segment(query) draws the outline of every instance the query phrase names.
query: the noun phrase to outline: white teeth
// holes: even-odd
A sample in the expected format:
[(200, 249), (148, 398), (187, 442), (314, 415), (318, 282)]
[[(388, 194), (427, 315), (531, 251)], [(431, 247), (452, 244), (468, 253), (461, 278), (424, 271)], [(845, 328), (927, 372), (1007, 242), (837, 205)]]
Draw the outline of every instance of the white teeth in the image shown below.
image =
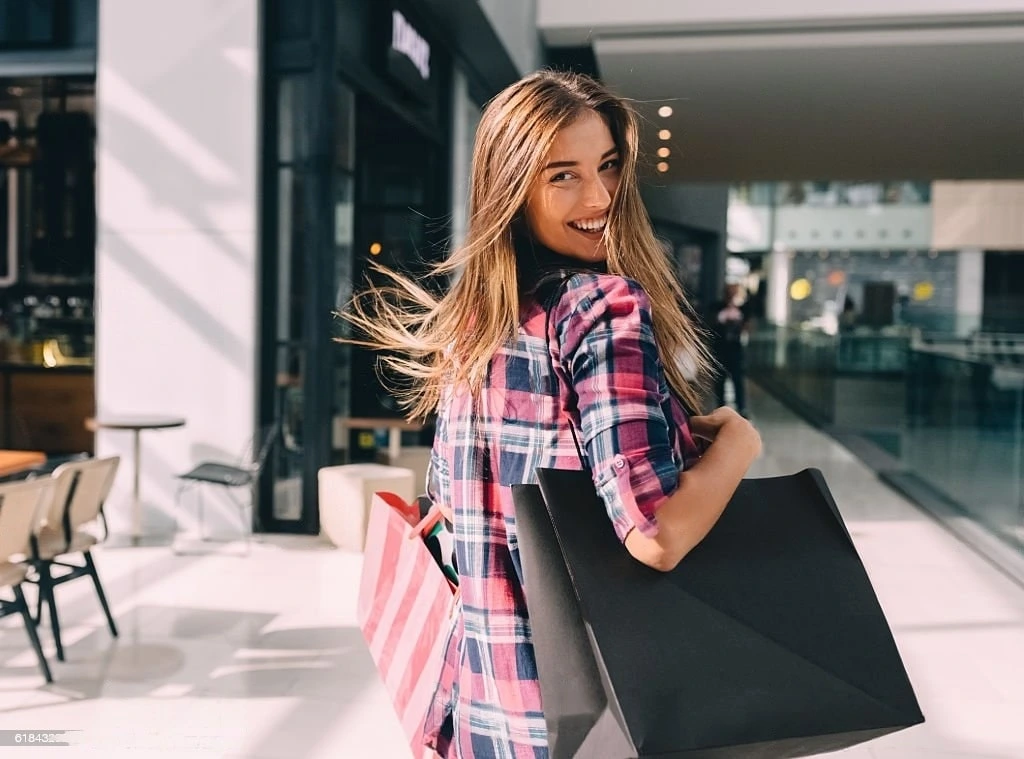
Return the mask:
[(570, 222), (570, 225), (582, 231), (593, 232), (598, 232), (603, 230), (607, 223), (607, 216), (599, 219)]

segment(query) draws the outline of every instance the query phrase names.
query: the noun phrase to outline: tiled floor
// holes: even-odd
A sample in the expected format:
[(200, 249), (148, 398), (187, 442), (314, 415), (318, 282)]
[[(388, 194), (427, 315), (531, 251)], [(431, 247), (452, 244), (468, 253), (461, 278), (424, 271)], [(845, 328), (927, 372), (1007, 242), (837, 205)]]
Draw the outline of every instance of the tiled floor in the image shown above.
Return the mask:
[[(97, 559), (122, 632), (119, 641), (111, 640), (87, 580), (59, 589), (68, 662), (54, 665), (56, 684), (44, 687), (17, 618), (0, 622), (0, 729), (70, 731), (73, 747), (47, 749), (47, 757), (247, 757), (251, 759), (392, 759), (409, 755), (355, 624), (354, 605), (360, 558), (333, 550), (314, 539), (267, 538), (247, 559), (229, 555), (178, 558), (166, 548), (104, 549)], [(814, 466), (823, 470), (845, 515), (889, 618), (929, 721), (924, 725), (838, 755), (853, 759), (1019, 759), (1024, 756), (1024, 591), (960, 544), (935, 523), (886, 488), (851, 455), (756, 391), (753, 407), (767, 446), (755, 474), (768, 475)], [(33, 756), (43, 749), (0, 750), (0, 756)]]

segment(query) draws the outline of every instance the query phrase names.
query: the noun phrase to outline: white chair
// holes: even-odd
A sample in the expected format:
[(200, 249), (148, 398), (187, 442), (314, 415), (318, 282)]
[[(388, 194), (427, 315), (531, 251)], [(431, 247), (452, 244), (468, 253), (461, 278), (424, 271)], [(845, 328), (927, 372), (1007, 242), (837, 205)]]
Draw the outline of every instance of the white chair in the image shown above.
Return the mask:
[(393, 492), (411, 504), (415, 497), (414, 474), (411, 469), (374, 464), (350, 464), (321, 468), (318, 473), (318, 485), (320, 524), (321, 531), (336, 547), (361, 552), (364, 547), (369, 514), (374, 493), (381, 491)]
[(27, 549), (35, 529), (52, 496), (54, 484), (49, 478), (0, 484), (0, 588), (10, 588), (15, 600), (0, 599), (0, 618), (16, 613), (21, 614), (30, 640), (46, 682), (51, 683), (53, 679), (39, 640), (35, 622), (32, 618), (21, 586), (30, 568), (26, 565)]
[[(39, 598), (35, 624), (41, 623), (43, 603), (47, 604), (58, 659), (64, 661), (64, 656), (54, 591), (56, 587), (86, 575), (91, 577), (112, 635), (117, 638), (118, 633), (90, 551), (98, 543), (107, 537), (108, 531), (102, 508), (112, 486), (121, 457), (113, 457), (70, 462), (58, 467), (52, 474), (53, 493), (45, 519), (32, 538), (29, 560), (39, 576), (28, 580), (39, 584)], [(71, 563), (61, 560), (69, 555), (81, 553), (84, 564)], [(86, 528), (98, 523), (104, 528), (102, 538)], [(53, 567), (71, 570), (58, 576), (53, 575)]]

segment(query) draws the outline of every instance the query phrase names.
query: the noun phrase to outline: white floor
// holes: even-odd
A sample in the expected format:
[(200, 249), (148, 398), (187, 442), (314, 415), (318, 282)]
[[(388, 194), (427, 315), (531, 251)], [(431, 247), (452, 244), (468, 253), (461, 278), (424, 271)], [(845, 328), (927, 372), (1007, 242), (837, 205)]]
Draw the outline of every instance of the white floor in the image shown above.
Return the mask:
[[(233, 556), (176, 557), (166, 548), (102, 548), (96, 556), (122, 635), (112, 641), (88, 581), (75, 582), (58, 590), (68, 662), (54, 663), (55, 685), (43, 686), (18, 618), (0, 622), (0, 730), (70, 731), (71, 748), (46, 750), (53, 757), (203, 757), (389, 759), (409, 755), (355, 624), (354, 605), (360, 558), (333, 550), (314, 539), (267, 538), (247, 559)], [(852, 759), (1019, 759), (1024, 756), (1024, 591), (887, 488), (847, 452), (755, 390), (752, 407), (767, 446), (754, 474), (769, 475), (814, 466), (823, 470), (839, 502), (891, 622), (929, 722), (924, 725), (841, 754)], [(44, 750), (23, 747), (10, 756), (31, 756)]]

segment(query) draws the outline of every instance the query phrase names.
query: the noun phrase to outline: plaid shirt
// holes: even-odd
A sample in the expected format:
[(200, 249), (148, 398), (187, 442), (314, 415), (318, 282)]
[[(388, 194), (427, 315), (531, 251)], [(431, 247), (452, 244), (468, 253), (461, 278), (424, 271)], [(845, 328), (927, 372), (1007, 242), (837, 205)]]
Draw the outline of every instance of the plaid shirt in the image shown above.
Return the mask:
[(455, 617), (446, 652), (445, 667), (427, 719), (425, 740), (443, 756), (479, 759), (547, 759), (547, 736), (527, 608), (528, 589), (523, 586), (511, 485), (534, 482), (537, 467), (580, 468), (566, 414), (573, 416), (590, 461), (595, 483), (620, 540), (634, 527), (649, 537), (657, 534), (656, 509), (677, 488), (679, 471), (698, 455), (684, 410), (669, 391), (653, 337), (650, 301), (636, 282), (617, 276), (587, 272), (573, 275), (548, 319), (541, 303), (525, 307), (517, 341), (494, 355), (483, 391), (475, 402), (464, 389), (454, 389), (441, 403), (431, 464), (430, 497), (452, 508), (463, 612)]

